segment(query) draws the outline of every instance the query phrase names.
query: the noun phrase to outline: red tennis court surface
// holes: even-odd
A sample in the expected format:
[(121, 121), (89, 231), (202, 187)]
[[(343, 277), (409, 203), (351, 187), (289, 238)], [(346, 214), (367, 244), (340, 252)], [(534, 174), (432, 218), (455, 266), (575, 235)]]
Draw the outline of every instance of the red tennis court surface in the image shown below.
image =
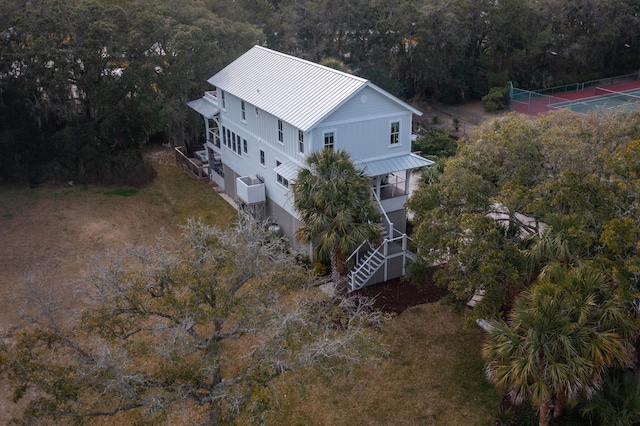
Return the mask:
[[(555, 93), (552, 95), (540, 95), (537, 97), (532, 97), (526, 101), (512, 101), (511, 106), (511, 110), (521, 113), (533, 116), (544, 113), (555, 109), (549, 105), (551, 105), (567, 101), (577, 100), (596, 96), (596, 87), (593, 86), (586, 89), (569, 92)], [(610, 85), (606, 85), (606, 89), (616, 92), (622, 92), (640, 88), (640, 80), (627, 82)]]

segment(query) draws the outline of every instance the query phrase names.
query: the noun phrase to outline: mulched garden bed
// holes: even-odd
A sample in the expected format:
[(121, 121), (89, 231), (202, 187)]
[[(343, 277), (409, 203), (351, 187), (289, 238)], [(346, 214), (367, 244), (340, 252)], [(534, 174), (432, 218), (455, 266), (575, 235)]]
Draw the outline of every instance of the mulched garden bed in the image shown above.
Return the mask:
[(399, 314), (409, 307), (426, 303), (438, 301), (444, 297), (449, 293), (447, 288), (437, 286), (433, 283), (433, 279), (432, 275), (425, 275), (419, 284), (414, 284), (406, 278), (399, 278), (382, 283), (369, 286), (358, 291), (359, 294), (374, 298), (374, 306), (385, 312)]

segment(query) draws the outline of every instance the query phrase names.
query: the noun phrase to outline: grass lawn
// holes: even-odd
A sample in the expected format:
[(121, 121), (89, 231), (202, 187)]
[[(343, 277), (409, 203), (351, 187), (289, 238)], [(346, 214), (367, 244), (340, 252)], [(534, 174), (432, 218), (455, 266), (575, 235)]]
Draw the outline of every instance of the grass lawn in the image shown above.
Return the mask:
[[(340, 425), (352, 423), (367, 425), (491, 425), (499, 403), (499, 395), (484, 379), (480, 347), (484, 336), (478, 328), (464, 328), (464, 319), (445, 306), (430, 304), (407, 309), (387, 326), (381, 336), (389, 345), (390, 357), (378, 364), (358, 366), (349, 376), (341, 373), (326, 377), (307, 377), (304, 393), (292, 380), (280, 382), (279, 408), (267, 417), (268, 425)], [(163, 228), (170, 236), (180, 232), (179, 225), (191, 218), (201, 218), (210, 225), (227, 226), (235, 220), (237, 212), (212, 190), (210, 184), (192, 179), (172, 165), (157, 164), (158, 178), (150, 185), (141, 189), (86, 186), (28, 189), (0, 189), (0, 322), (0, 330), (20, 323), (20, 280), (31, 273), (48, 286), (57, 287), (63, 283), (80, 279), (86, 268), (85, 259), (110, 249), (120, 249), (127, 244), (152, 243)], [(8, 401), (6, 382), (0, 379), (0, 424), (7, 424), (12, 416), (19, 415), (21, 408)], [(71, 292), (67, 298), (77, 305), (83, 303)]]
[(500, 401), (500, 394), (485, 380), (480, 349), (485, 335), (478, 327), (465, 328), (463, 317), (453, 312), (451, 307), (434, 303), (408, 308), (384, 329), (383, 338), (389, 345), (390, 357), (378, 365), (363, 365), (348, 375), (339, 375), (316, 382), (303, 393), (299, 387), (288, 383), (279, 400), (280, 408), (269, 416), (267, 423), (273, 425), (335, 425), (352, 424), (375, 425), (493, 425)]

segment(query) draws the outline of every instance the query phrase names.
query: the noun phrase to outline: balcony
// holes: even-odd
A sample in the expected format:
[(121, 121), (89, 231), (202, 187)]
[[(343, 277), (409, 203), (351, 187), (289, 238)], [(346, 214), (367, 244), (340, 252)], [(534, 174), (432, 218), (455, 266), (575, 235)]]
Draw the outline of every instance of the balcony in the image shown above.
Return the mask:
[[(381, 204), (385, 211), (390, 212), (404, 209), (404, 205), (407, 201), (406, 180), (398, 174), (391, 173), (381, 182), (377, 194), (380, 200)], [(373, 190), (376, 190), (375, 185)]]
[(236, 193), (240, 201), (248, 205), (265, 202), (266, 201), (265, 184), (255, 176), (244, 176), (236, 178)]
[(218, 99), (215, 91), (206, 91), (204, 97), (205, 98), (211, 102), (215, 103), (216, 107), (218, 104)]

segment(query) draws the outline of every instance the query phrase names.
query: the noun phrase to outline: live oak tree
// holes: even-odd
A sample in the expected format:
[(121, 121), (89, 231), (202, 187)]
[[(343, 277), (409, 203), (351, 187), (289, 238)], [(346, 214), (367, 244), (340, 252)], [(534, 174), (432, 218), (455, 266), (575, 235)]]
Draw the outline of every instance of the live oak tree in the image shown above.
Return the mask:
[(318, 280), (295, 262), (286, 245), (258, 223), (240, 221), (232, 230), (222, 230), (195, 223), (187, 224), (180, 239), (160, 238), (154, 246), (131, 247), (121, 256), (109, 255), (94, 262), (91, 275), (77, 287), (78, 313), (55, 305), (62, 296), (36, 279), (27, 284), (31, 324), (7, 334), (0, 348), (0, 371), (7, 375), (15, 400), (25, 398), (28, 402), (22, 422), (30, 424), (36, 422), (75, 423), (89, 418), (115, 416), (122, 421), (156, 423), (185, 416), (190, 423), (223, 424), (242, 414), (244, 419), (257, 419), (277, 401), (276, 378), (288, 372), (287, 378), (301, 369), (328, 371), (348, 368), (355, 363), (382, 355), (385, 351), (376, 338), (375, 328), (384, 321), (384, 316), (371, 308), (369, 300), (356, 297), (333, 299), (317, 288)]
[(630, 349), (637, 332), (638, 295), (640, 290), (638, 244), (640, 237), (638, 216), (640, 115), (637, 111), (584, 116), (563, 112), (547, 114), (534, 120), (514, 114), (482, 125), (466, 140), (460, 141), (458, 154), (447, 161), (442, 173), (424, 181), (410, 201), (410, 208), (416, 212), (418, 256), (414, 274), (437, 263), (441, 265), (435, 275), (436, 282), (449, 288), (453, 296), (464, 303), (478, 290), (484, 290), (486, 296), (472, 311), (471, 318), (487, 319), (508, 317), (508, 321), (493, 322), (485, 351), (489, 378), (519, 403), (526, 400), (538, 407), (541, 424), (547, 424), (551, 415), (560, 416), (568, 402), (581, 396), (588, 399), (597, 393), (608, 369), (625, 367), (632, 358)]
[(640, 288), (636, 273), (637, 255), (634, 244), (637, 240), (638, 224), (636, 219), (638, 186), (635, 177), (639, 114), (635, 112), (612, 114), (600, 117), (558, 112), (534, 120), (514, 114), (482, 125), (466, 140), (459, 141), (459, 153), (447, 161), (442, 174), (423, 184), (408, 203), (416, 215), (416, 240), (419, 247), (417, 267), (426, 267), (446, 261), (436, 275), (437, 281), (449, 288), (457, 298), (465, 302), (477, 290), (484, 289), (489, 296), (474, 314), (479, 316), (496, 315), (507, 299), (527, 287), (544, 267), (565, 249), (564, 262), (571, 266), (579, 260), (592, 260), (616, 276), (621, 289), (630, 291)]

